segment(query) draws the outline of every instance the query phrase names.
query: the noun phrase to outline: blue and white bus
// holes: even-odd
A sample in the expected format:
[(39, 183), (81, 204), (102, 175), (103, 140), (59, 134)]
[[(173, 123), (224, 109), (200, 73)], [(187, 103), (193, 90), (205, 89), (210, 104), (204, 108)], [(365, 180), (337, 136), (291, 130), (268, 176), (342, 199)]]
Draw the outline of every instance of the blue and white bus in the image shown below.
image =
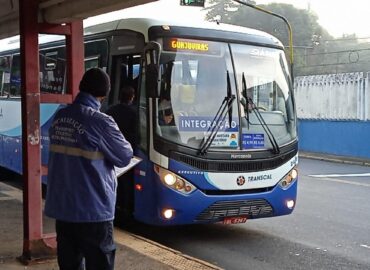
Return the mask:
[[(85, 67), (101, 67), (109, 72), (112, 83), (112, 90), (102, 110), (119, 102), (121, 87), (128, 83), (134, 85), (137, 91), (136, 107), (138, 114), (138, 143), (135, 147), (135, 155), (143, 159), (134, 169), (133, 180), (117, 195), (132, 198), (132, 214), (135, 219), (148, 224), (163, 225), (192, 224), (221, 222), (228, 224), (244, 222), (249, 219), (286, 215), (292, 212), (296, 203), (298, 153), (297, 124), (292, 85), (283, 45), (274, 37), (261, 31), (235, 26), (209, 22), (184, 24), (179, 22), (131, 18), (85, 28)], [(20, 173), (22, 168), (21, 159), (20, 65), (18, 48), (0, 51), (0, 165)], [(50, 40), (40, 45), (40, 70), (41, 92), (65, 93), (65, 49), (63, 40)], [(47, 129), (59, 104), (41, 104), (42, 164), (46, 166), (48, 144)], [(126, 208), (127, 200), (119, 208)]]

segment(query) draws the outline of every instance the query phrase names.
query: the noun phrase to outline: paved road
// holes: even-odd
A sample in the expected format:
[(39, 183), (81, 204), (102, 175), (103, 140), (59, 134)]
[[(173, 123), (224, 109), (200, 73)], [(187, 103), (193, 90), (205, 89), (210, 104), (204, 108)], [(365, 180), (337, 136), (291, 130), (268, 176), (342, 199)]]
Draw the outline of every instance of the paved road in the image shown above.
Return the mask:
[(284, 269), (344, 269), (370, 269), (370, 167), (366, 167), (326, 162), (301, 158), (299, 167), (300, 173), (297, 207), (291, 216), (287, 216), (267, 219), (251, 220), (244, 224), (228, 226), (219, 224), (195, 226), (183, 226), (168, 228), (162, 228), (140, 225), (131, 230), (153, 240), (195, 257), (208, 261), (225, 269), (235, 270), (248, 269), (259, 270)]

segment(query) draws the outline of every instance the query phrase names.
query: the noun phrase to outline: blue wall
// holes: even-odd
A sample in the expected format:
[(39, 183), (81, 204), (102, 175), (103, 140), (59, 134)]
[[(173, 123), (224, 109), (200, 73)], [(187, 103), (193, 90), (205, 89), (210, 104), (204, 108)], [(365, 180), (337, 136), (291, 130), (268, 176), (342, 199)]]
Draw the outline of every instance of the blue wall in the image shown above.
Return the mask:
[(301, 151), (316, 152), (344, 156), (370, 159), (370, 121), (339, 121), (317, 120), (302, 120), (300, 119), (298, 124), (299, 140), (299, 146)]

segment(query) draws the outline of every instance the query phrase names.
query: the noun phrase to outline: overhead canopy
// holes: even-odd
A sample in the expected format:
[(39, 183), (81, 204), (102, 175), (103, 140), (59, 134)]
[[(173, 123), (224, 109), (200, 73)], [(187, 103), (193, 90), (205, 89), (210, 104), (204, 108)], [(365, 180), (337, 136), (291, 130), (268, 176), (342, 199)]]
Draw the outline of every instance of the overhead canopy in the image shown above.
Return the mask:
[[(117, 10), (140, 5), (157, 1), (159, 0), (33, 0), (39, 2), (39, 22), (56, 23), (66, 23), (77, 20)], [(19, 34), (19, 0), (0, 0), (0, 39), (5, 38)]]

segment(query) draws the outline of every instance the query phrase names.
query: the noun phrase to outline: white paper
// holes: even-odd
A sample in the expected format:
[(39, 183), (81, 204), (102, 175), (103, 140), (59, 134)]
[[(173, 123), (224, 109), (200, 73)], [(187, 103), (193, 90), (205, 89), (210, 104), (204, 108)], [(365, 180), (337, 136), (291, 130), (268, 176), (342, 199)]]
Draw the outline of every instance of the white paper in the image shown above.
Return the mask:
[(122, 175), (135, 166), (142, 161), (142, 159), (138, 157), (134, 156), (131, 160), (130, 162), (127, 166), (119, 168), (120, 167), (113, 167), (115, 168), (116, 176), (118, 177)]

